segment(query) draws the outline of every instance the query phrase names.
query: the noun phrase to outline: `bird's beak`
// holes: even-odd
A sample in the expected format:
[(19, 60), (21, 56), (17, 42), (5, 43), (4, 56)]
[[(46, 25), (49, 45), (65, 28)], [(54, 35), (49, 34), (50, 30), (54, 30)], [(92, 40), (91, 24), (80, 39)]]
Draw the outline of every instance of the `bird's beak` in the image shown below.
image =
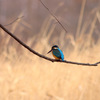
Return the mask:
[(47, 54), (51, 52), (53, 50), (51, 49)]

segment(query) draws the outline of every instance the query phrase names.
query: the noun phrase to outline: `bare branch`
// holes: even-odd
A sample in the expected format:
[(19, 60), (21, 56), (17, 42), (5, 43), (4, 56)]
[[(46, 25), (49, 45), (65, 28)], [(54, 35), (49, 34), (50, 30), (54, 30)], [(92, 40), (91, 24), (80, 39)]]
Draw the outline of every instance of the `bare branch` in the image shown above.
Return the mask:
[(100, 62), (97, 62), (93, 64), (86, 63), (82, 63), (69, 61), (64, 60), (64, 61), (52, 59), (43, 55), (42, 55), (35, 51), (24, 43), (13, 34), (7, 30), (4, 26), (0, 24), (0, 27), (8, 34), (18, 42), (20, 43), (18, 44), (20, 44), (34, 54), (42, 58), (52, 62), (61, 62), (66, 63), (79, 65), (92, 66), (98, 66), (96, 65), (100, 64)]
[(41, 0), (39, 0), (41, 3), (48, 11), (51, 15), (61, 26), (65, 31), (67, 34), (67, 30), (66, 29), (59, 20), (49, 9)]
[(18, 20), (24, 17), (25, 16), (20, 16), (22, 17), (19, 17), (14, 20), (10, 23), (3, 26), (7, 26), (12, 24)]

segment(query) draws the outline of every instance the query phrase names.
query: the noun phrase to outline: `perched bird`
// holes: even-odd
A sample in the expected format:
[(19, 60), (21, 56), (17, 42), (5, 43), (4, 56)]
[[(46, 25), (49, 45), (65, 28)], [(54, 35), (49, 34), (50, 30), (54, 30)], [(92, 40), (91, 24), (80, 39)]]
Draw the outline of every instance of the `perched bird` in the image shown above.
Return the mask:
[(52, 52), (53, 57), (57, 60), (58, 60), (62, 59), (60, 60), (64, 61), (64, 57), (63, 53), (56, 44), (55, 46), (54, 44), (54, 47), (53, 45), (51, 49), (48, 53)]

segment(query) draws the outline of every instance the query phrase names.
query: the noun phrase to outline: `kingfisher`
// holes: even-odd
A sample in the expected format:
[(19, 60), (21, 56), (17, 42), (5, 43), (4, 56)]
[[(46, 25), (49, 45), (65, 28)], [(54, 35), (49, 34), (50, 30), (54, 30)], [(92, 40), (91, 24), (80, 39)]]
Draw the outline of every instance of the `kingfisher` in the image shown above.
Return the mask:
[(54, 47), (53, 45), (51, 49), (47, 54), (51, 52), (52, 52), (53, 57), (57, 60), (61, 60), (64, 61), (64, 57), (63, 53), (56, 44), (55, 46), (54, 44)]

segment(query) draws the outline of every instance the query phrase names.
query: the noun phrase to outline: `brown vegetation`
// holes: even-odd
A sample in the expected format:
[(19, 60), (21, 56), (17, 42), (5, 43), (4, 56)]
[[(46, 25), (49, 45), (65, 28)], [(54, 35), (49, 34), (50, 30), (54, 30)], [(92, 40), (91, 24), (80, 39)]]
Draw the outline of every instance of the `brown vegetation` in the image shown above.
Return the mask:
[[(13, 39), (3, 31), (0, 28), (0, 100), (100, 100), (100, 85), (99, 87), (100, 79), (100, 65), (97, 67), (80, 66), (60, 63), (53, 63), (40, 58), (35, 55), (34, 55), (20, 45)], [(77, 30), (77, 34), (74, 33), (73, 30), (66, 33), (65, 32), (55, 21), (52, 17), (53, 16), (49, 15), (45, 16), (45, 20), (41, 21), (40, 20), (41, 28), (37, 31), (33, 31), (33, 26), (23, 19), (20, 19), (11, 25), (7, 26), (8, 29), (28, 45), (40, 53), (46, 55), (50, 57), (52, 57), (51, 55), (47, 55), (47, 53), (53, 44), (57, 44), (61, 47), (63, 52), (64, 52), (65, 58), (67, 60), (82, 62), (86, 62), (93, 63), (99, 61), (100, 61), (100, 33), (99, 35), (100, 30), (99, 25), (100, 27), (100, 17), (99, 6), (94, 8), (89, 12), (88, 11), (87, 19), (84, 19), (84, 11), (85, 7), (82, 6), (84, 9), (81, 9), (81, 14), (78, 20), (79, 23), (76, 30)], [(56, 9), (54, 13), (63, 6), (59, 5), (57, 9)], [(22, 16), (22, 13), (19, 15)], [(76, 0), (77, 2), (80, 0)], [(63, 20), (59, 20), (62, 21), (63, 23)], [(35, 33), (38, 32), (38, 34)], [(85, 3), (84, 6), (86, 5)], [(11, 23), (11, 18), (10, 21)]]

